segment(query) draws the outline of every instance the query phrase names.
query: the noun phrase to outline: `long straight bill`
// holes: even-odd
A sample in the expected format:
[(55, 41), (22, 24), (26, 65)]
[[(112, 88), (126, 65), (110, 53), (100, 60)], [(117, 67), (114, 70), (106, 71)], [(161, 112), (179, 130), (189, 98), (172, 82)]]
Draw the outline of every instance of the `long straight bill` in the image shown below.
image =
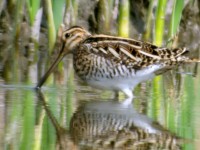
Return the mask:
[(41, 88), (41, 87), (47, 79), (52, 72), (56, 67), (61, 60), (62, 60), (64, 56), (63, 52), (64, 48), (64, 43), (62, 47), (62, 48), (56, 59), (45, 74), (40, 80), (37, 84), (36, 88)]

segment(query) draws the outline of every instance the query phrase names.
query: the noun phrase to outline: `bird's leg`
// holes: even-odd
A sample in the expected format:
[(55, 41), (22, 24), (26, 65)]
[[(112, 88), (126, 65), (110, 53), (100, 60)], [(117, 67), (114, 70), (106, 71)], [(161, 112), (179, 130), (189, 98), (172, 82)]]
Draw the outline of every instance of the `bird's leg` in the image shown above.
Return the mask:
[(127, 97), (122, 103), (123, 105), (127, 106), (133, 103), (132, 102), (132, 101), (134, 97), (132, 90), (133, 89), (126, 88), (128, 89), (123, 89), (122, 91), (124, 92)]
[(117, 100), (118, 102), (119, 98), (119, 91), (114, 91), (114, 100)]
[(121, 90), (124, 92), (127, 97), (133, 99), (134, 95), (133, 97), (133, 93), (131, 89), (128, 88), (126, 89)]

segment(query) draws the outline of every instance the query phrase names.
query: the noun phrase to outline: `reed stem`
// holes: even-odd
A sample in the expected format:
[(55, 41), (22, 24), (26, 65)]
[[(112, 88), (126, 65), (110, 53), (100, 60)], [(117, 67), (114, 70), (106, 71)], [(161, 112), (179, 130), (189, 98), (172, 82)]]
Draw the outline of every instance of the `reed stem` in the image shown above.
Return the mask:
[(130, 36), (129, 35), (129, 11), (130, 13), (129, 8), (129, 1), (127, 0), (121, 0), (119, 4), (119, 21), (118, 32), (119, 36), (126, 37)]
[(165, 12), (166, 8), (167, 0), (159, 0), (158, 2), (158, 6), (156, 12), (155, 28), (154, 44), (157, 44), (155, 45), (161, 46), (163, 41), (164, 28), (165, 20)]
[(50, 52), (53, 50), (56, 39), (56, 31), (54, 21), (53, 13), (52, 9), (52, 5), (51, 0), (45, 0), (46, 5), (47, 9), (46, 11), (48, 23), (48, 36), (49, 42), (48, 40), (48, 45)]

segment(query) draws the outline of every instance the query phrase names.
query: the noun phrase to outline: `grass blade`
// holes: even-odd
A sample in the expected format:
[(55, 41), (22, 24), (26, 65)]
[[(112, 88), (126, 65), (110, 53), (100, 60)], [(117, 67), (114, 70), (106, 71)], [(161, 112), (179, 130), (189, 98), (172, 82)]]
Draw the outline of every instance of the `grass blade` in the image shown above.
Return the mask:
[(48, 37), (49, 41), (48, 42), (48, 46), (51, 52), (53, 50), (56, 39), (56, 31), (54, 21), (53, 13), (52, 9), (52, 5), (51, 0), (45, 0), (46, 5), (47, 9), (46, 7), (47, 10), (46, 11), (48, 23)]
[(154, 0), (151, 0), (149, 6), (147, 16), (146, 24), (144, 36), (144, 39), (147, 40), (151, 37), (150, 36), (152, 28), (152, 18), (153, 6)]
[(155, 32), (154, 43), (159, 46), (161, 46), (163, 41), (164, 28), (165, 18), (165, 12), (166, 8), (167, 0), (159, 0), (158, 2), (158, 6), (156, 12), (155, 28)]
[(182, 0), (175, 0), (174, 3), (174, 4), (171, 17), (169, 32), (169, 37), (167, 38), (172, 39), (173, 39), (173, 38), (176, 34), (177, 33), (180, 22), (182, 16), (182, 12), (184, 5), (184, 1)]
[(33, 26), (35, 18), (36, 15), (38, 10), (39, 10), (40, 4), (40, 0), (28, 0), (26, 1), (27, 3), (27, 9), (29, 14), (30, 22), (31, 26)]
[(129, 35), (129, 1), (127, 0), (122, 0), (119, 5), (119, 20), (118, 24), (119, 22), (118, 31), (118, 35), (124, 37), (128, 37)]
[(65, 4), (65, 0), (61, 0), (57, 1), (58, 0), (52, 0), (52, 6), (53, 16), (55, 28), (56, 31), (58, 31), (58, 29), (61, 23), (62, 23), (63, 17), (64, 8)]

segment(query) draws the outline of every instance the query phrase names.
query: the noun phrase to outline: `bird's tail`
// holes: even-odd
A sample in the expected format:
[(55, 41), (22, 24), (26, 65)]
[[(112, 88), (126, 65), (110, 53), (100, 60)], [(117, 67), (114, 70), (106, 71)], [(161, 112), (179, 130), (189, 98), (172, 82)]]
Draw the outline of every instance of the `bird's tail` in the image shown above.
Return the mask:
[(200, 59), (196, 58), (191, 58), (185, 55), (188, 54), (190, 52), (187, 48), (183, 47), (185, 48), (176, 48), (171, 51), (175, 52), (175, 58), (180, 58), (181, 61), (187, 63), (200, 63)]
[(184, 61), (187, 63), (200, 63), (200, 59), (194, 58), (189, 58)]

